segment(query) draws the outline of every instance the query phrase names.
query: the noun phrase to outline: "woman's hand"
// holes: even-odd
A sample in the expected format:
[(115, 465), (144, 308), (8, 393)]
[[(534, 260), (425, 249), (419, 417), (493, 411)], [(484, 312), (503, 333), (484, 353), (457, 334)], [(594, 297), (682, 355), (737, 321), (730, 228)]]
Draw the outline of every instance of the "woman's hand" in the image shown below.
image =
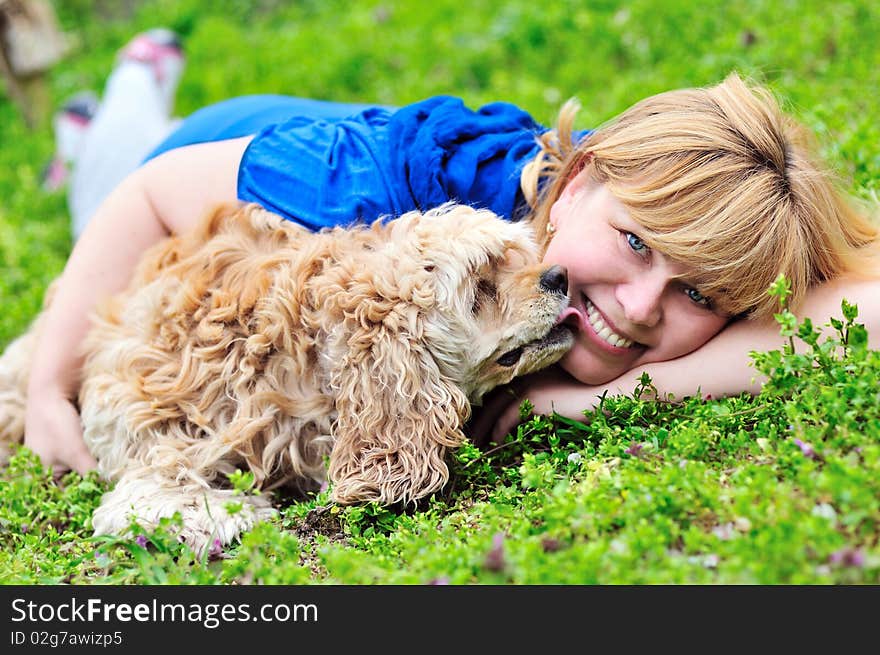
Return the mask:
[(96, 461), (87, 448), (83, 440), (80, 417), (74, 404), (59, 391), (51, 389), (29, 391), (25, 421), (25, 445), (38, 455), (46, 468), (53, 467), (56, 474), (72, 469), (82, 474), (96, 467)]
[(590, 410), (597, 406), (602, 393), (607, 390), (605, 386), (597, 387), (588, 386), (574, 379), (557, 366), (516, 379), (509, 384), (498, 388), (487, 394), (481, 406), (474, 408), (474, 413), (464, 430), (477, 446), (482, 447), (490, 443), (501, 443), (506, 435), (512, 431), (520, 421), (519, 407), (527, 398), (533, 406), (533, 415), (549, 415), (553, 413), (575, 420), (584, 421), (584, 410)]

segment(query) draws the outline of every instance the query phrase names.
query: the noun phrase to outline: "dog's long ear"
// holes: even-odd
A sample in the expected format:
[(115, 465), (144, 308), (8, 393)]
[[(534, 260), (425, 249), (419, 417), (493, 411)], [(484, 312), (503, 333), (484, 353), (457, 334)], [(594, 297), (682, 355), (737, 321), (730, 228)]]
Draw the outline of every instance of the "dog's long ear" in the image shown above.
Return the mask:
[(448, 480), (448, 469), (444, 459), (446, 449), (460, 445), (465, 438), (460, 428), (469, 410), (467, 399), (459, 388), (444, 378), (432, 357), (416, 336), (420, 328), (412, 306), (402, 302), (391, 309), (386, 303), (361, 300), (357, 329), (347, 332), (347, 354), (337, 364), (332, 383), (337, 392), (338, 419), (329, 470), (333, 500), (342, 503), (377, 501), (384, 504), (409, 503), (440, 489)]

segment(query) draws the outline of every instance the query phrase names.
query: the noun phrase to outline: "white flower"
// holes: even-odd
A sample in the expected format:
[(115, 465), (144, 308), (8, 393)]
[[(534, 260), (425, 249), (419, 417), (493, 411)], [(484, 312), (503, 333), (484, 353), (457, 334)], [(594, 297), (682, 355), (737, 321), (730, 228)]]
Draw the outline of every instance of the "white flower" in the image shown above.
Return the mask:
[(837, 515), (836, 510), (829, 503), (821, 503), (814, 506), (811, 512), (812, 516), (822, 517), (832, 522), (836, 522)]

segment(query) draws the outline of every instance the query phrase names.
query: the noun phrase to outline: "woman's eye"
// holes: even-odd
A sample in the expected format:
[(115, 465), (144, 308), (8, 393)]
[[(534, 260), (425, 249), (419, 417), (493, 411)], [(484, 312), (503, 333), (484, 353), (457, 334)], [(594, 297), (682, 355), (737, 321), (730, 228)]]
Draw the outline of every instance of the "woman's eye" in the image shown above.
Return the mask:
[(693, 287), (686, 287), (685, 292), (689, 299), (695, 303), (707, 307), (711, 305), (710, 299), (702, 294)]
[(628, 244), (631, 249), (635, 252), (639, 254), (643, 254), (648, 250), (647, 245), (643, 242), (641, 238), (632, 233), (624, 232)]

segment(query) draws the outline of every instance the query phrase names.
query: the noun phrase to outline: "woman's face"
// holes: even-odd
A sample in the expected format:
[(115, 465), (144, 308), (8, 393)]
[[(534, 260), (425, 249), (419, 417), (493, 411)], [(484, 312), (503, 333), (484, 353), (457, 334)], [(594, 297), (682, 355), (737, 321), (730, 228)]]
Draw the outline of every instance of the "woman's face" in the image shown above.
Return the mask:
[(712, 303), (689, 284), (687, 267), (647, 248), (639, 237), (640, 225), (633, 220), (626, 209), (603, 185), (591, 181), (587, 172), (580, 172), (568, 185), (551, 209), (550, 222), (556, 229), (544, 256), (544, 262), (564, 266), (568, 269), (570, 306), (563, 314), (563, 321), (576, 328), (574, 345), (560, 363), (569, 374), (586, 384), (600, 384), (614, 379), (632, 368), (648, 363), (673, 359), (697, 349), (723, 328), (730, 318), (713, 310)]

